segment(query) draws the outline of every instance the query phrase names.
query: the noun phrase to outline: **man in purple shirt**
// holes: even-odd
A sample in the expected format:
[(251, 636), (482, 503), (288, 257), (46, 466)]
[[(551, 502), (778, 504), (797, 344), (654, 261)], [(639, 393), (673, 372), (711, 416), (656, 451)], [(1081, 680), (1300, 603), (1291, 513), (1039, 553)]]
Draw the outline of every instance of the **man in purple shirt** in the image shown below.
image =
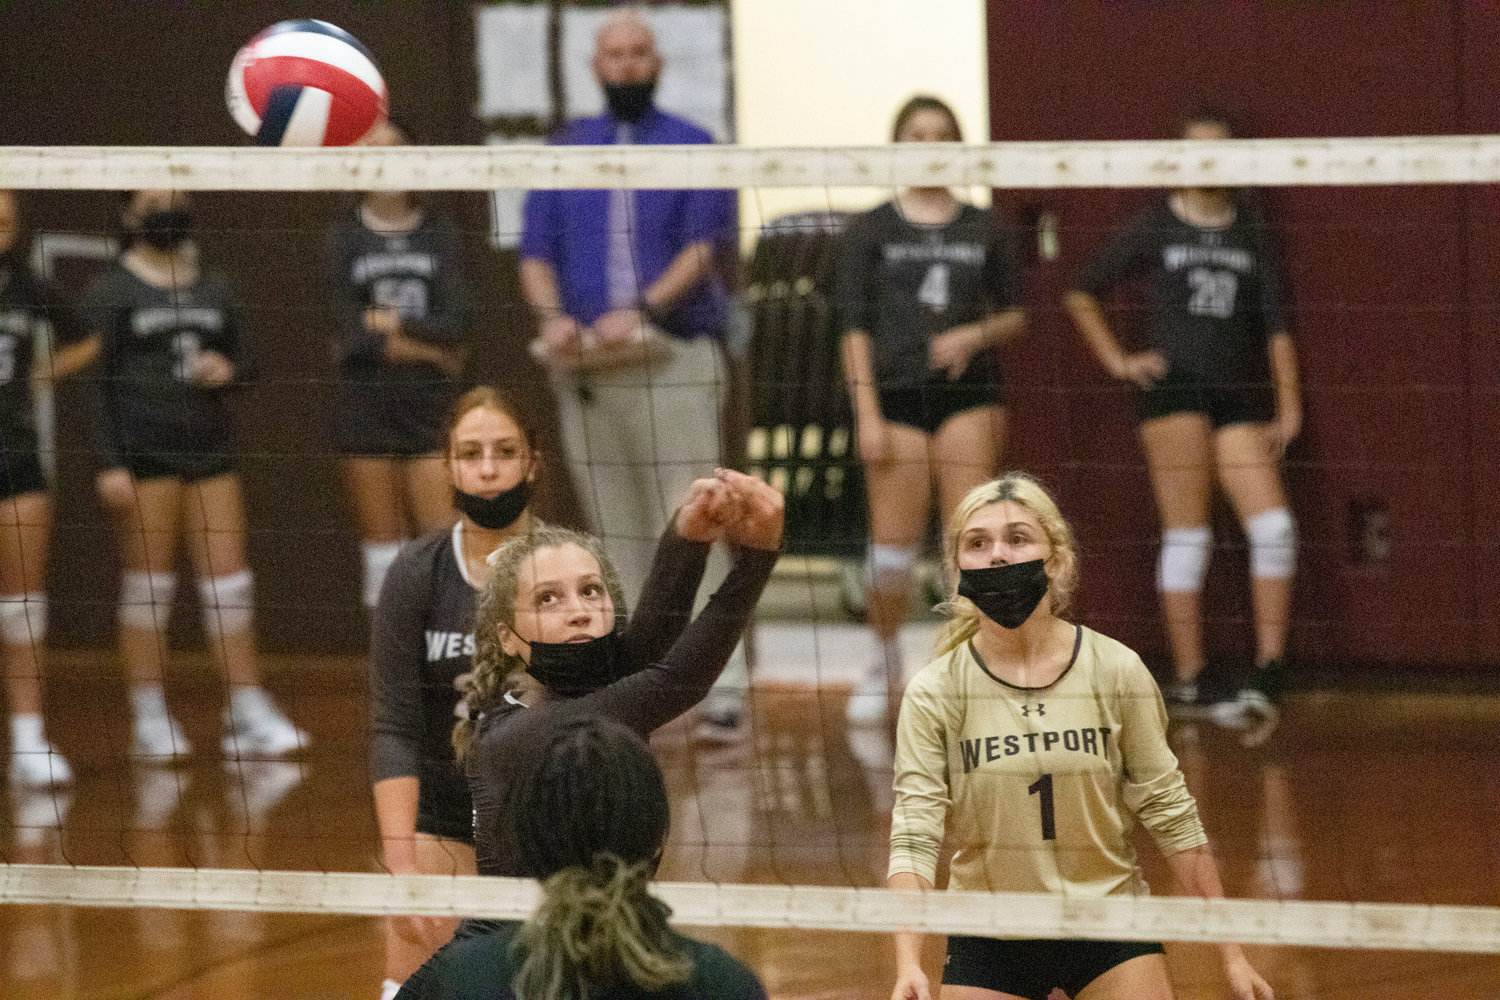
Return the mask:
[[(728, 299), (714, 267), (719, 248), (736, 235), (733, 191), (647, 190), (531, 191), (523, 209), (521, 285), (539, 325), (534, 351), (548, 366), (557, 400), (566, 462), (592, 530), (605, 540), (628, 596), (637, 597), (647, 575), (656, 542), (690, 482), (721, 464), (720, 417), (724, 369), (721, 346)], [(609, 107), (603, 115), (570, 121), (552, 141), (567, 145), (706, 144), (713, 140), (704, 129), (654, 107), (653, 95), (662, 64), (651, 29), (634, 13), (610, 18), (598, 32), (592, 67)], [(703, 705), (700, 736), (725, 741), (737, 735), (746, 681), (743, 656), (737, 653), (714, 695)], [(712, 593), (728, 565), (710, 566), (704, 592)]]

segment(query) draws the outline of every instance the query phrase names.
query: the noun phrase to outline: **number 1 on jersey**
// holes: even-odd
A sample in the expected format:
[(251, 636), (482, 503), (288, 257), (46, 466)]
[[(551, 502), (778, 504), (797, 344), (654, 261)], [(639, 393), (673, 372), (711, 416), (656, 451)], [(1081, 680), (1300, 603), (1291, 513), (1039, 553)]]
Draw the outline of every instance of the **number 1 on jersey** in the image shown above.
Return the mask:
[(1052, 773), (1044, 773), (1028, 789), (1029, 795), (1039, 795), (1040, 803), (1042, 834), (1044, 840), (1056, 840), (1053, 792)]

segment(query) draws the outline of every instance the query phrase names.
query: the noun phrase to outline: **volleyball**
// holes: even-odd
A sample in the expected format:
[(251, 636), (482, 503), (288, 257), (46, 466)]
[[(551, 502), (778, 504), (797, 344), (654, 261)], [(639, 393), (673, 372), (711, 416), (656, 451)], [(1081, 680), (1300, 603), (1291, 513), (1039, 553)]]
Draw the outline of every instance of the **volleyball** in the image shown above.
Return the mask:
[(349, 33), (327, 22), (311, 19), (283, 21), (259, 33), (234, 56), (225, 90), (228, 107), (236, 122), (262, 146), (336, 146), (353, 144), (387, 113), (386, 86), (369, 51)]

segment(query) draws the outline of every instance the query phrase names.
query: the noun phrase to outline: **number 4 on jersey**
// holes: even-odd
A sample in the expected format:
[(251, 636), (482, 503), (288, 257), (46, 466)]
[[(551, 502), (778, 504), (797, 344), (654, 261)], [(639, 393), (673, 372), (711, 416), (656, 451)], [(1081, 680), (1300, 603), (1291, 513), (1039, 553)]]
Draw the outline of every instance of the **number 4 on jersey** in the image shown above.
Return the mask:
[(947, 311), (950, 299), (950, 280), (949, 265), (945, 262), (936, 262), (931, 265), (917, 292), (917, 300), (923, 305), (936, 312)]

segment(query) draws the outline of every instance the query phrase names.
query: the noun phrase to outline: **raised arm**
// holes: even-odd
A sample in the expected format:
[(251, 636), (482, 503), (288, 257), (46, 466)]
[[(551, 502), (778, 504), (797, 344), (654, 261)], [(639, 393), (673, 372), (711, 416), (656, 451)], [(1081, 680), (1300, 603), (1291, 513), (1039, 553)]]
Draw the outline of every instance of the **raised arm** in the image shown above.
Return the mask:
[(703, 610), (684, 631), (665, 657), (614, 683), (576, 700), (583, 710), (602, 713), (647, 735), (701, 701), (723, 670), (750, 617), (779, 556), (783, 528), (784, 500), (778, 492), (757, 478), (722, 469), (717, 475), (726, 488), (727, 500), (722, 523), (725, 541), (736, 551), (729, 574)]
[(693, 604), (704, 572), (712, 540), (690, 540), (679, 531), (678, 519), (674, 521), (660, 540), (649, 573), (622, 636), (627, 655), (633, 663), (652, 663), (666, 655), (691, 621)]

